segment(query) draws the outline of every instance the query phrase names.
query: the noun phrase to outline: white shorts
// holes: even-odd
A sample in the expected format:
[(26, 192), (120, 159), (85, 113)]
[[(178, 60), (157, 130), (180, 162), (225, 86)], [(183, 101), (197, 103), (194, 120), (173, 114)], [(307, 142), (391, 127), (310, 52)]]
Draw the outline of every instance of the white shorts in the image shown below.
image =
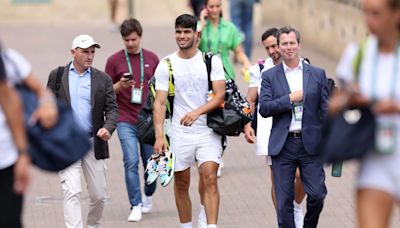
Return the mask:
[(198, 132), (192, 131), (176, 131), (171, 134), (170, 139), (170, 146), (171, 150), (176, 156), (175, 167), (175, 171), (181, 171), (185, 170), (190, 167), (194, 166), (197, 162), (198, 166), (208, 161), (212, 161), (220, 165), (222, 155), (221, 136), (212, 131), (207, 129), (207, 131)]
[(399, 166), (400, 162), (400, 151), (396, 151), (393, 155), (381, 155), (373, 153), (368, 154), (364, 159), (361, 164), (360, 169), (358, 180), (358, 189), (375, 189), (384, 191), (390, 194), (398, 200), (400, 200), (400, 170)]

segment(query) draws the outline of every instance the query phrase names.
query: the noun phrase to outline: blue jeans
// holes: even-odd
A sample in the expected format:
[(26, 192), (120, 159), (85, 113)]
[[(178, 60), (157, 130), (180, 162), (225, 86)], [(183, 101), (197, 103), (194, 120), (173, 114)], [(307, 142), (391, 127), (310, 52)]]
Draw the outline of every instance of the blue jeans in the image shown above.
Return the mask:
[(253, 19), (253, 5), (254, 5), (256, 1), (254, 0), (231, 0), (230, 3), (230, 13), (232, 22), (234, 23), (239, 30), (241, 32), (245, 35), (244, 46), (244, 48), (246, 56), (250, 59), (251, 57), (253, 38), (253, 25), (252, 27)]
[[(125, 178), (128, 194), (129, 200), (132, 207), (142, 203), (141, 193), (140, 186), (140, 180), (138, 167), (139, 163), (139, 151), (138, 147), (140, 144), (140, 154), (143, 164), (145, 170), (147, 163), (148, 158), (153, 154), (153, 148), (151, 145), (140, 143), (137, 135), (137, 131), (136, 126), (128, 123), (123, 122), (119, 122), (117, 125), (117, 130), (123, 153), (123, 157), (125, 172)], [(156, 181), (150, 185), (144, 184), (144, 192), (146, 196), (152, 196), (156, 189)], [(145, 180), (148, 178), (145, 172), (144, 179)]]

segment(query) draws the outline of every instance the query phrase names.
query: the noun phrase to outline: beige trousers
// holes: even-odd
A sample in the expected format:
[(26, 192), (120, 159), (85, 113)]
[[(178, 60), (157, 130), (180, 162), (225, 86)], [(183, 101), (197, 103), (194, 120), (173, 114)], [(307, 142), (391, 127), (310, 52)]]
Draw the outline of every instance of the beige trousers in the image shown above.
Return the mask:
[(105, 203), (106, 191), (106, 176), (105, 172), (106, 168), (104, 159), (97, 160), (94, 155), (94, 151), (90, 150), (86, 156), (81, 160), (60, 172), (61, 182), (64, 195), (63, 205), (64, 209), (64, 217), (67, 228), (82, 228), (82, 214), (80, 196), (82, 191), (81, 184), (81, 167), (86, 181), (90, 200), (88, 217), (87, 222), (87, 228), (95, 228), (99, 227), (99, 221), (102, 215)]

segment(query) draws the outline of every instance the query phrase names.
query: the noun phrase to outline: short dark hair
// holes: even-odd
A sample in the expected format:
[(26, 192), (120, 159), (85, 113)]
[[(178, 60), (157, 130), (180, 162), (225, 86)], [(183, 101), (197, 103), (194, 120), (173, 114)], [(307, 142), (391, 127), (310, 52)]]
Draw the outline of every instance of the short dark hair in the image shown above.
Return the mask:
[(281, 28), (278, 30), (277, 37), (277, 41), (279, 45), (280, 41), (280, 35), (284, 33), (287, 34), (292, 33), (290, 32), (294, 32), (296, 36), (297, 41), (300, 45), (300, 32), (295, 28), (291, 26), (285, 26)]
[(263, 41), (267, 39), (268, 37), (273, 36), (276, 38), (277, 38), (277, 35), (278, 29), (274, 27), (272, 28), (271, 28), (267, 30), (263, 33), (261, 37), (261, 41)]
[[(400, 1), (398, 0), (388, 0), (389, 8), (393, 10), (398, 10), (400, 7)], [(397, 25), (397, 30), (400, 31), (400, 22), (398, 22)]]
[(175, 28), (179, 27), (186, 28), (190, 28), (194, 30), (192, 31), (196, 31), (197, 29), (197, 20), (195, 16), (187, 14), (182, 14), (176, 18), (175, 24)]
[(393, 9), (399, 9), (400, 7), (400, 1), (396, 0), (389, 0), (389, 7)]
[(120, 27), (120, 35), (124, 37), (129, 35), (134, 32), (136, 32), (137, 33), (139, 37), (141, 37), (143, 32), (142, 27), (140, 23), (137, 19), (131, 18), (129, 19), (124, 20)]

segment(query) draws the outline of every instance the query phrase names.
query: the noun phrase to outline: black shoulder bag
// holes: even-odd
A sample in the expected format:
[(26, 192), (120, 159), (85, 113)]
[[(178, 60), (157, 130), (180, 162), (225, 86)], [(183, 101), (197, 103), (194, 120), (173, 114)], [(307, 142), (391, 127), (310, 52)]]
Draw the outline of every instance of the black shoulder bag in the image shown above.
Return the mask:
[[(322, 138), (320, 146), (322, 159), (327, 163), (338, 163), (353, 159), (360, 159), (366, 155), (370, 150), (374, 148), (375, 142), (375, 125), (376, 127), (375, 117), (369, 106), (363, 107), (348, 107), (339, 113), (333, 116), (328, 116), (324, 123), (322, 130)], [(354, 68), (356, 83), (359, 78), (360, 67), (363, 54), (363, 48), (360, 47), (355, 60)]]
[[(242, 132), (245, 125), (252, 120), (252, 113), (249, 104), (243, 95), (241, 94), (233, 80), (226, 80), (225, 102), (222, 108), (219, 108), (207, 114), (207, 123), (208, 127), (212, 128), (216, 133), (220, 135), (231, 136), (238, 136)], [(207, 67), (208, 79), (209, 90), (212, 91), (211, 71), (211, 67), (212, 53), (202, 53)]]

